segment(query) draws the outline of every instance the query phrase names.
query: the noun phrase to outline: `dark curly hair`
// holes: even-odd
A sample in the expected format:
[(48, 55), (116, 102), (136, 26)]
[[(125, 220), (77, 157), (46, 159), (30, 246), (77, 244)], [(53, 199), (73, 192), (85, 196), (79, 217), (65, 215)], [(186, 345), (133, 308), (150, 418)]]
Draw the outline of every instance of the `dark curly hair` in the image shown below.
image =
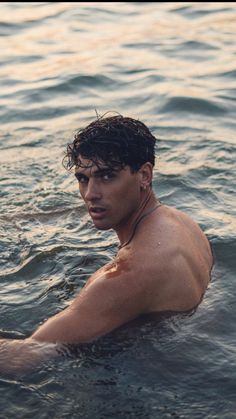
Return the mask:
[(67, 151), (63, 163), (65, 167), (69, 170), (74, 166), (79, 167), (83, 167), (80, 157), (89, 160), (98, 166), (102, 162), (106, 164), (109, 168), (118, 170), (124, 168), (127, 164), (134, 171), (138, 171), (145, 162), (150, 162), (154, 167), (155, 159), (155, 143), (156, 139), (151, 133), (144, 123), (134, 119), (120, 115), (105, 117), (106, 113), (91, 123), (85, 128), (81, 129), (75, 134), (73, 142), (67, 146)]

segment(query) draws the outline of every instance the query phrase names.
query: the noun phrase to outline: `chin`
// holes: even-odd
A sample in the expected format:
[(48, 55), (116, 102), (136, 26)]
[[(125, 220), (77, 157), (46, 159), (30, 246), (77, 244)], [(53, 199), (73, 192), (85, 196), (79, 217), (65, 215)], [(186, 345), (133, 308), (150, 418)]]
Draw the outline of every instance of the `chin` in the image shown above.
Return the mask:
[(112, 228), (112, 226), (107, 224), (104, 224), (96, 222), (93, 221), (94, 226), (99, 230), (108, 230)]

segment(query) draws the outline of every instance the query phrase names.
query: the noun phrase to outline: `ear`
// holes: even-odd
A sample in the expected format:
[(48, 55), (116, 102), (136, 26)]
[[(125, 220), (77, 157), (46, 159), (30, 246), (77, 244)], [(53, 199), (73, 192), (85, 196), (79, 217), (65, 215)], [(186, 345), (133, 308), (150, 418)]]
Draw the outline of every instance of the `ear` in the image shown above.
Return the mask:
[(149, 162), (147, 162), (143, 164), (139, 170), (140, 180), (140, 185), (141, 189), (145, 190), (147, 187), (151, 185), (153, 176), (153, 167), (151, 163)]

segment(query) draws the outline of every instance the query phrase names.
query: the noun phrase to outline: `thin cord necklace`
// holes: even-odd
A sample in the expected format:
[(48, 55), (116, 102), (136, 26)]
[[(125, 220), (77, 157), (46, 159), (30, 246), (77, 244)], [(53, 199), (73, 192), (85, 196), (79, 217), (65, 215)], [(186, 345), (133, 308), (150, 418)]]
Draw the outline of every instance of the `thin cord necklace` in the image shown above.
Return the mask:
[(126, 241), (123, 245), (119, 245), (118, 248), (119, 250), (124, 247), (128, 245), (132, 240), (135, 234), (136, 230), (138, 226), (142, 220), (153, 212), (163, 204), (160, 201), (157, 205), (146, 213), (142, 215), (138, 221), (137, 221), (135, 225), (132, 233), (130, 237), (127, 242)]

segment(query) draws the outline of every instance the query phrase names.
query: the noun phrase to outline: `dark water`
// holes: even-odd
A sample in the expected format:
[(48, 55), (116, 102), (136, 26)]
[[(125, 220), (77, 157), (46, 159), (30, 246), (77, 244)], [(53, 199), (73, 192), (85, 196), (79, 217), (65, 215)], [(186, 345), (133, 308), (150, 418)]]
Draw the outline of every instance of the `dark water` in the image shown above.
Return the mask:
[(236, 386), (235, 229), (235, 191), (236, 29), (236, 2), (186, 2), (148, 3), (138, 2), (96, 3), (60, 2), (4, 3), (0, 5), (0, 41), (1, 45), (0, 68), (0, 199), (0, 282), (0, 336), (26, 337), (45, 319), (62, 309), (73, 299), (92, 272), (112, 258), (117, 251), (117, 240), (113, 232), (100, 232), (94, 229), (83, 207), (73, 176), (66, 173), (61, 164), (65, 146), (77, 128), (96, 118), (95, 109), (101, 114), (110, 109), (144, 121), (159, 139), (155, 172), (154, 189), (163, 202), (183, 210), (200, 223), (212, 242), (216, 260), (212, 281), (202, 303), (193, 315), (163, 320), (148, 319), (129, 325), (94, 343), (83, 347), (59, 362), (54, 361), (18, 380), (0, 378), (0, 418), (151, 418), (236, 418)]

